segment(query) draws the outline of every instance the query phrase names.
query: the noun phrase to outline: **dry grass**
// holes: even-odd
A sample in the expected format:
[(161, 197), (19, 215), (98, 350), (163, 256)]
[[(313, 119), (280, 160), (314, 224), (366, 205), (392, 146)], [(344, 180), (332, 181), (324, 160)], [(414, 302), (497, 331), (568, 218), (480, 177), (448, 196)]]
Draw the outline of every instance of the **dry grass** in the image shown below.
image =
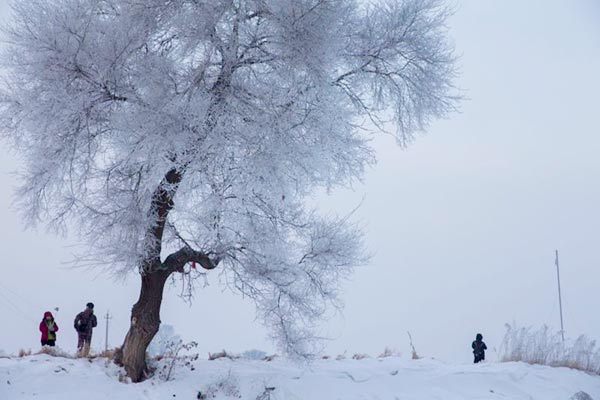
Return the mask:
[(55, 357), (70, 358), (70, 359), (81, 358), (85, 358), (89, 360), (93, 360), (99, 358), (104, 358), (112, 360), (119, 348), (108, 349), (98, 353), (91, 353), (87, 356), (81, 357), (77, 354), (71, 354), (65, 351), (58, 347), (43, 346), (40, 350), (33, 354), (31, 350), (25, 350), (21, 349), (18, 354), (18, 357), (24, 357), (28, 356), (32, 354), (38, 355), (43, 354)]
[(380, 354), (379, 354), (377, 358), (400, 357), (401, 356), (401, 352), (396, 349), (391, 348), (389, 347), (385, 347), (384, 351)]
[(72, 355), (57, 347), (55, 347), (43, 346), (36, 354), (44, 354), (49, 355), (55, 357), (70, 358), (74, 358), (73, 355)]
[(504, 362), (516, 361), (558, 367), (566, 367), (600, 375), (600, 349), (596, 347), (596, 342), (583, 335), (579, 336), (575, 341), (568, 340), (563, 343), (560, 332), (551, 331), (547, 326), (543, 326), (537, 330), (530, 328), (521, 328), (507, 324), (505, 336), (501, 345), (500, 360)]
[(21, 358), (28, 356), (30, 356), (32, 353), (31, 349), (26, 350), (22, 349), (20, 349), (18, 353), (18, 357)]
[(111, 359), (114, 359), (114, 357), (119, 348), (113, 348), (111, 349), (103, 350), (103, 351), (95, 355), (95, 357)]
[(418, 354), (415, 347), (413, 343), (412, 336), (408, 330), (407, 333), (409, 338), (409, 342), (411, 347), (411, 359), (413, 360), (417, 360), (421, 358)]
[(364, 359), (371, 358), (371, 356), (365, 353), (355, 353), (352, 357), (352, 359), (356, 360), (360, 360)]

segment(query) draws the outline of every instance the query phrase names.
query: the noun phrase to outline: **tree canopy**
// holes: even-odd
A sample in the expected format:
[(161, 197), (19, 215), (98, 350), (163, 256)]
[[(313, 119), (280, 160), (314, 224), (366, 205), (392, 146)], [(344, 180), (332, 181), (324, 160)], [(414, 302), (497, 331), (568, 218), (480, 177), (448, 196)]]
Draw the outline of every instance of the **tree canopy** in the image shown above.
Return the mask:
[(390, 0), (369, 4), (348, 0), (27, 0), (13, 3), (12, 19), (5, 28), (0, 111), (0, 130), (25, 160), (18, 200), (30, 221), (42, 221), (59, 230), (72, 225), (89, 248), (88, 258), (119, 274), (137, 270), (143, 276), (159, 271), (193, 273), (187, 265), (192, 260), (207, 270), (219, 266), (229, 286), (255, 300), (260, 315), (283, 350), (296, 355), (311, 353), (312, 328), (329, 304), (337, 302), (340, 280), (351, 273), (352, 267), (364, 261), (360, 231), (349, 218), (323, 216), (305, 205), (306, 197), (320, 187), (330, 189), (355, 182), (374, 161), (367, 125), (380, 130), (388, 119), (395, 121), (398, 143), (406, 144), (432, 120), (453, 111), (458, 98), (453, 82), (456, 76), (455, 57), (444, 26), (450, 10), (439, 0)]

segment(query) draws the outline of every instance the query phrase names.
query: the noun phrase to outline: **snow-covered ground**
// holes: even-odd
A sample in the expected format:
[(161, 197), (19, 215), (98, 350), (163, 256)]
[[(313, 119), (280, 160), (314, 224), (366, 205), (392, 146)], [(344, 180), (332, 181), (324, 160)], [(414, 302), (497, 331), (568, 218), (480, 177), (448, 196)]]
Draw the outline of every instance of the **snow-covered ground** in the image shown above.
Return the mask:
[(135, 400), (197, 399), (199, 390), (206, 399), (293, 400), (326, 400), (391, 399), (414, 400), (441, 399), (446, 400), (513, 399), (566, 400), (582, 390), (595, 399), (600, 399), (600, 377), (564, 368), (554, 368), (516, 363), (494, 363), (478, 365), (453, 365), (430, 359), (412, 360), (393, 357), (383, 359), (343, 360), (320, 360), (308, 366), (299, 366), (283, 360), (263, 361), (222, 359), (214, 361), (199, 360), (188, 366), (178, 365), (174, 371), (173, 380), (167, 382), (157, 376), (139, 385), (119, 382), (120, 369), (105, 359), (73, 359), (39, 355), (20, 358), (0, 358), (0, 400), (38, 399), (53, 400), (84, 399)]

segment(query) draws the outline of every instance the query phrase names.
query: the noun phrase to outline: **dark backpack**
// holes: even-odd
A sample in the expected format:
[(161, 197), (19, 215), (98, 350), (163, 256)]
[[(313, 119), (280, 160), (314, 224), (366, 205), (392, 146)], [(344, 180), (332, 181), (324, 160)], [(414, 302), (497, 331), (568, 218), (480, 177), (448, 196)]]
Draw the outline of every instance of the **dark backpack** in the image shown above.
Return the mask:
[(89, 323), (90, 323), (91, 317), (91, 313), (87, 318), (81, 317), (77, 319), (75, 328), (78, 332), (83, 333), (87, 332)]

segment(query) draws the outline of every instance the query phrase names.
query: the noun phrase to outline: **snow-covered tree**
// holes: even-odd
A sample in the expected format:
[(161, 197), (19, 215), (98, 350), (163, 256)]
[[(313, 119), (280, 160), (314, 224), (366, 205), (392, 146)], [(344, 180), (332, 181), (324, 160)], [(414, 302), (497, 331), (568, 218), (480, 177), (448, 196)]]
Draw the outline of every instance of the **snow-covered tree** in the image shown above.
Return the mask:
[(363, 262), (360, 230), (347, 218), (323, 217), (303, 203), (317, 187), (332, 188), (353, 183), (374, 160), (366, 126), (382, 128), (389, 118), (396, 121), (398, 142), (405, 144), (432, 119), (446, 115), (456, 104), (454, 55), (444, 26), (449, 11), (440, 0), (384, 0), (377, 3), (344, 0), (21, 0), (12, 2), (13, 14), (4, 32), (0, 118), (1, 130), (22, 156), (25, 164), (18, 199), (30, 222), (42, 221), (59, 230), (76, 227), (79, 236), (90, 246), (86, 259), (120, 275), (135, 270), (141, 277), (141, 294), (131, 313), (131, 325), (118, 359), (135, 382), (144, 378), (146, 348), (160, 327), (159, 311), (165, 282), (174, 272), (193, 278), (192, 261), (205, 271), (219, 268), (231, 288), (254, 300), (260, 316), (281, 348), (291, 355), (310, 355), (314, 325), (330, 304), (336, 302), (340, 280), (350, 274), (353, 266)]

